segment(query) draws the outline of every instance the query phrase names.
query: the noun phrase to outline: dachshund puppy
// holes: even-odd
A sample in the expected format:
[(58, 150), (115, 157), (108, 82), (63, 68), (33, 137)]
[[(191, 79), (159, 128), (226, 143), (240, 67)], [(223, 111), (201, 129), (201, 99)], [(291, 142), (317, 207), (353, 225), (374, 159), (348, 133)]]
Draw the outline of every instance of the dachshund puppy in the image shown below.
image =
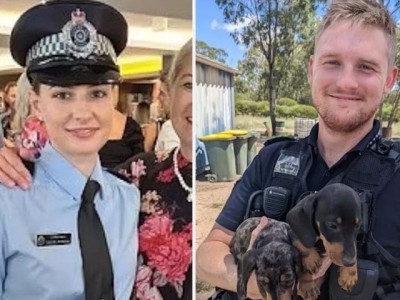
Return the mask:
[(271, 296), (273, 300), (290, 300), (296, 279), (296, 275), (301, 263), (299, 254), (296, 249), (292, 244), (290, 236), (290, 228), (288, 224), (271, 219), (269, 219), (267, 225), (258, 233), (250, 250), (248, 250), (251, 238), (252, 231), (259, 225), (261, 217), (246, 219), (238, 228), (235, 233), (230, 246), (230, 250), (238, 267), (237, 271), (238, 275), (237, 292), (239, 300), (245, 300), (247, 293), (247, 282), (253, 270), (255, 270), (257, 284), (263, 299), (267, 299), (267, 293)]
[(321, 266), (322, 262), (321, 256), (327, 255), (333, 263), (339, 266), (340, 272), (338, 282), (341, 288), (347, 291), (351, 290), (358, 280), (357, 267), (356, 239), (361, 223), (361, 214), (360, 199), (358, 195), (352, 188), (340, 183), (335, 183), (324, 187), (318, 192), (307, 196), (298, 203), (295, 207), (291, 209), (287, 215), (287, 221), (294, 233), (293, 244), (300, 253), (303, 267), (305, 271), (299, 278), (299, 294), (306, 299), (316, 299), (319, 294), (319, 290), (312, 279), (312, 274), (317, 272)]

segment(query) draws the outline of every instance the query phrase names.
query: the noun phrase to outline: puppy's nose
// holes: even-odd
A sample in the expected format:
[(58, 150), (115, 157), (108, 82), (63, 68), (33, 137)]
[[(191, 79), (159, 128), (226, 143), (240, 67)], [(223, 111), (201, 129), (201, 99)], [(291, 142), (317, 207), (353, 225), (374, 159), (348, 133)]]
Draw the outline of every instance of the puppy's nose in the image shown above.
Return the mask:
[(345, 267), (349, 267), (354, 265), (355, 263), (355, 258), (351, 257), (348, 257), (344, 256), (343, 259), (343, 264)]

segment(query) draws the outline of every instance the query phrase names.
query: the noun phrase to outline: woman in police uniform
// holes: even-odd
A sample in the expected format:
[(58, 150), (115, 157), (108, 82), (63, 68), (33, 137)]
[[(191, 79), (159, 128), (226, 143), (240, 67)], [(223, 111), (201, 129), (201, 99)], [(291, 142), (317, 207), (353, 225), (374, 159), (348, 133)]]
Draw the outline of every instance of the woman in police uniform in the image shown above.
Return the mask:
[(0, 201), (2, 205), (0, 212), (0, 299), (128, 299), (132, 291), (136, 267), (137, 247), (137, 216), (139, 208), (139, 194), (137, 189), (101, 169), (97, 152), (106, 142), (111, 129), (114, 91), (119, 80), (119, 70), (115, 60), (127, 44), (127, 24), (122, 15), (112, 7), (99, 2), (86, 0), (82, 1), (52, 1), (33, 7), (22, 15), (15, 25), (11, 34), (10, 49), (13, 57), (21, 66), (26, 67), (28, 77), (33, 87), (30, 98), (34, 112), (45, 124), (50, 140), (41, 152), (41, 156), (31, 167), (33, 178), (32, 188), (27, 190), (0, 188)]

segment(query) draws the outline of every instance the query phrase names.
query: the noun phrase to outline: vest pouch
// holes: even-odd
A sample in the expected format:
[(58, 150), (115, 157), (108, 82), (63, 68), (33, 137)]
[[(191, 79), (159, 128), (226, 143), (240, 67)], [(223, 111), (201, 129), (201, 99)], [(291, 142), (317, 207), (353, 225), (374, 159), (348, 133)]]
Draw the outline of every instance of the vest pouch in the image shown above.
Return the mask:
[(358, 259), (357, 263), (358, 275), (358, 280), (356, 284), (350, 292), (346, 292), (339, 286), (338, 281), (339, 271), (339, 267), (333, 264), (330, 269), (329, 284), (329, 290), (330, 300), (372, 300), (374, 296), (375, 292), (377, 288), (377, 284), (379, 276), (379, 267), (377, 263), (369, 260)]

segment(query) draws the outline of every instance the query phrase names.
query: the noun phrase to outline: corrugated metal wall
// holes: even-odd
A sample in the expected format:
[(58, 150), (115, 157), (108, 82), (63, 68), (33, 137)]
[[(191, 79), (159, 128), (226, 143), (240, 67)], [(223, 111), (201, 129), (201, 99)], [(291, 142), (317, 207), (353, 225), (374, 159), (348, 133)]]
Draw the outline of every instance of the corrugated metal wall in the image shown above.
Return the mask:
[(198, 137), (226, 130), (232, 129), (234, 125), (234, 105), (233, 74), (209, 65), (197, 61), (196, 66), (195, 116), (196, 154), (196, 167), (197, 173), (203, 172), (208, 164), (205, 152), (204, 144), (198, 140)]

